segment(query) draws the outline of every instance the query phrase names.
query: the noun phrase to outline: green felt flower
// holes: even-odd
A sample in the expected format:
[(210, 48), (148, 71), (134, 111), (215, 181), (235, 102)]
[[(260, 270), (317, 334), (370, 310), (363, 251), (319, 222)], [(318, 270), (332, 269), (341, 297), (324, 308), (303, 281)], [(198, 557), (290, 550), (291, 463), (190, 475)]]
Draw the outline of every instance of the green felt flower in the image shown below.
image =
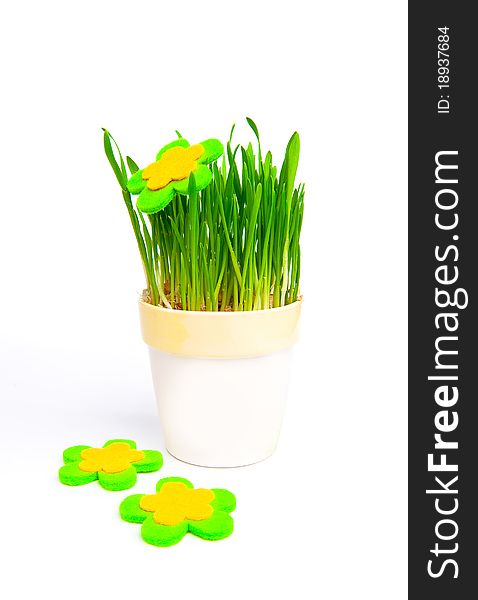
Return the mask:
[(228, 536), (233, 532), (234, 522), (229, 513), (235, 509), (236, 501), (234, 494), (225, 489), (194, 489), (193, 484), (187, 479), (176, 477), (168, 477), (158, 481), (155, 494), (150, 495), (136, 494), (129, 496), (122, 501), (119, 508), (122, 519), (129, 522), (142, 524), (141, 535), (146, 542), (156, 546), (170, 546), (179, 542), (188, 532), (206, 540), (219, 540)]
[(97, 480), (104, 489), (112, 491), (118, 491), (128, 489), (134, 486), (137, 480), (137, 473), (158, 471), (163, 463), (162, 453), (154, 450), (137, 450), (135, 441), (123, 439), (113, 439), (106, 442), (102, 448), (95, 448), (83, 445), (72, 446), (64, 450), (63, 455), (64, 464), (59, 470), (59, 479), (63, 484), (72, 486), (83, 485)]
[(213, 175), (206, 165), (216, 160), (224, 153), (224, 147), (218, 139), (209, 139), (192, 146), (183, 138), (179, 138), (163, 147), (156, 156), (156, 161), (145, 168), (134, 173), (127, 183), (128, 190), (133, 194), (139, 194), (137, 202), (137, 208), (144, 213), (153, 214), (163, 209), (174, 197), (176, 193), (187, 195), (190, 175), (194, 174), (196, 190), (203, 190), (211, 181)]

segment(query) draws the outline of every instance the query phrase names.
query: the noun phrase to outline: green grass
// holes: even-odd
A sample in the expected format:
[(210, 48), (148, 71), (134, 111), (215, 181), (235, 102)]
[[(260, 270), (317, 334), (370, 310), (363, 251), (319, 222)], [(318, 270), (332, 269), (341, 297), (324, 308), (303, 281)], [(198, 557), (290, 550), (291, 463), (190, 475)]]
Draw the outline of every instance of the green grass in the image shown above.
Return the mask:
[[(195, 190), (194, 175), (190, 176), (188, 196), (177, 195), (170, 204), (156, 214), (144, 215), (135, 209), (126, 185), (129, 175), (119, 148), (109, 132), (104, 129), (104, 145), (106, 154), (121, 187), (143, 264), (147, 287), (143, 298), (153, 304), (175, 309), (202, 311), (244, 311), (265, 309), (287, 305), (297, 300), (299, 293), (300, 265), (300, 236), (304, 204), (304, 185), (294, 187), (300, 147), (299, 136), (295, 132), (290, 139), (280, 171), (274, 165), (270, 151), (263, 158), (258, 130), (251, 118), (247, 120), (257, 140), (257, 153), (252, 145), (231, 147), (233, 129), (223, 158), (210, 166), (213, 176), (211, 184), (200, 193)], [(139, 168), (128, 156), (126, 162), (130, 175)]]

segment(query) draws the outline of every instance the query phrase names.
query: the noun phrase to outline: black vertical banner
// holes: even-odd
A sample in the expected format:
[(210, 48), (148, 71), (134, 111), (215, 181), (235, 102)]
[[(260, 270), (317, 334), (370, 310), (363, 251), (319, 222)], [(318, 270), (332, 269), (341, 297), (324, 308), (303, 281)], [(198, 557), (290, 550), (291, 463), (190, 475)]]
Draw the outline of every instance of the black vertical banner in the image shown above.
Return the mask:
[(409, 599), (423, 600), (427, 598), (457, 600), (478, 597), (478, 396), (473, 380), (478, 374), (478, 300), (476, 283), (478, 276), (478, 156), (477, 85), (478, 31), (472, 15), (476, 8), (474, 2), (409, 2)]

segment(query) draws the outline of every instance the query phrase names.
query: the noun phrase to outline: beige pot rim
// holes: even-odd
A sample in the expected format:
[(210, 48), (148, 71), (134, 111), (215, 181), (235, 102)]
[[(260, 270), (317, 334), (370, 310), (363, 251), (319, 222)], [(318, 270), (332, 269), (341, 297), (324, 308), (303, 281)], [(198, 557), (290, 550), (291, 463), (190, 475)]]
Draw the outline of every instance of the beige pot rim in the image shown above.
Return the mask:
[(151, 305), (140, 298), (139, 303), (140, 320), (143, 339), (148, 346), (167, 353), (187, 357), (210, 358), (242, 358), (266, 355), (286, 349), (296, 342), (302, 299), (286, 306), (268, 309), (235, 312), (189, 311), (170, 309)]

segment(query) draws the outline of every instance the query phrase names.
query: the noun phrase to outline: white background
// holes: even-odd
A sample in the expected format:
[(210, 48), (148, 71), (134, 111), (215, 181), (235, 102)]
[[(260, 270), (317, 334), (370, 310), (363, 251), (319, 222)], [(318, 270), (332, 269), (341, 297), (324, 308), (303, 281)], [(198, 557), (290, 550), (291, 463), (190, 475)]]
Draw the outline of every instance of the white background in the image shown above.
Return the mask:
[[(406, 593), (406, 4), (398, 1), (191, 2), (44, 2), (11, 2), (1, 18), (2, 92), (1, 130), (2, 210), (0, 219), (1, 303), (1, 543), (4, 553), (0, 591), (4, 598), (114, 598), (155, 597), (227, 599), (246, 598), (403, 599)], [(306, 213), (303, 234), (303, 323), (283, 432), (276, 456), (261, 464), (241, 469), (217, 470), (187, 466), (166, 455), (161, 475), (183, 475), (201, 487), (226, 487), (237, 493), (236, 530), (226, 541), (211, 543), (189, 536), (174, 548), (160, 549), (141, 542), (138, 526), (121, 522), (116, 507), (129, 492), (107, 493), (94, 484), (74, 489), (60, 485), (56, 478), (63, 448), (73, 444), (99, 444), (110, 437), (132, 437), (143, 447), (163, 450), (145, 348), (140, 338), (136, 300), (143, 283), (140, 262), (118, 186), (103, 154), (101, 126), (108, 127), (124, 150), (140, 164), (149, 163), (159, 147), (175, 138), (174, 128), (194, 142), (209, 137), (227, 138), (231, 124), (237, 122), (238, 142), (253, 139), (244, 118), (250, 115), (259, 126), (263, 143), (279, 162), (290, 134), (297, 128), (303, 141), (299, 178), (306, 182)], [(152, 490), (158, 474), (142, 475), (135, 492)]]

